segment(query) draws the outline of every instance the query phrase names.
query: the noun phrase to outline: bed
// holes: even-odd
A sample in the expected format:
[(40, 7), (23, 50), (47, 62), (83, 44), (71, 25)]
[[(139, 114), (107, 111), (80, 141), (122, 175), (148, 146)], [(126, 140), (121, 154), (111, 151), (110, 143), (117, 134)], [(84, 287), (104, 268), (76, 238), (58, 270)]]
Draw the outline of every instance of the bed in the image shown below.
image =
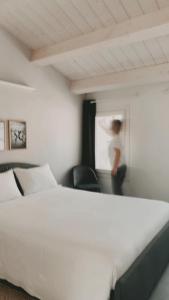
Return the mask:
[[(147, 300), (163, 273), (169, 261), (169, 205), (160, 201), (156, 201), (91, 193), (58, 186), (58, 188), (19, 199), (0, 205), (0, 278), (26, 290), (30, 295), (46, 300), (108, 300)], [(15, 167), (33, 167), (33, 165), (26, 164), (6, 164), (0, 166), (0, 173)]]

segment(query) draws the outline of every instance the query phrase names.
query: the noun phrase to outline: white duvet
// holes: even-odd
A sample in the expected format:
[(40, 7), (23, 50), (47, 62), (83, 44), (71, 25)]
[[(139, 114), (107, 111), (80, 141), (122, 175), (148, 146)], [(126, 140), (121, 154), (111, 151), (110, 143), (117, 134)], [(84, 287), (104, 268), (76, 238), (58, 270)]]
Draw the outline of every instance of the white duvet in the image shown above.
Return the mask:
[(21, 287), (34, 296), (46, 300), (108, 300), (111, 288), (115, 288), (117, 281), (125, 272), (147, 245), (169, 220), (169, 204), (164, 202), (84, 192), (60, 187), (51, 190), (0, 204), (0, 278), (5, 279), (16, 285)]

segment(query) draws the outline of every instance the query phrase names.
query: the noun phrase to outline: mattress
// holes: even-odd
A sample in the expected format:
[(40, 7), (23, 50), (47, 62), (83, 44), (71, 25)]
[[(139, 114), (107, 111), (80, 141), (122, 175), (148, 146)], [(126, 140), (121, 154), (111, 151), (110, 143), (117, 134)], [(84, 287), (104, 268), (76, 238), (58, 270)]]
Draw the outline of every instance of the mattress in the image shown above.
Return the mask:
[(87, 300), (107, 300), (111, 289), (115, 289), (117, 281), (129, 268), (150, 242), (169, 220), (169, 204), (159, 201), (99, 194), (58, 187), (51, 190), (0, 204), (0, 278), (10, 282), (25, 289), (28, 293), (41, 299), (52, 300)]

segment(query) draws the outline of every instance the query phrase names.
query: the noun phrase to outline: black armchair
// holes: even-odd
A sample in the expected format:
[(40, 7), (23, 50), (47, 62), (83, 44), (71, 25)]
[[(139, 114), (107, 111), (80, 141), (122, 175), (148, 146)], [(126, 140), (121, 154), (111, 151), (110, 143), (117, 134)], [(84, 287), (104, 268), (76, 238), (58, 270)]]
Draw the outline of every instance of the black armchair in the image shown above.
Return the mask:
[(98, 182), (98, 179), (93, 169), (89, 167), (80, 165), (73, 168), (73, 187), (76, 189), (85, 190), (95, 192), (100, 192), (100, 186)]

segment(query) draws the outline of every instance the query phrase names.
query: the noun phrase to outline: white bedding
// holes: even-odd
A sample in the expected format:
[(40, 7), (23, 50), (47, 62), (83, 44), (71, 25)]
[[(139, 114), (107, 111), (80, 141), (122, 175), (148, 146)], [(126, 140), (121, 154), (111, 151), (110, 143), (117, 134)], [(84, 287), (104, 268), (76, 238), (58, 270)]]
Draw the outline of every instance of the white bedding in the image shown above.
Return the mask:
[(153, 238), (169, 220), (169, 204), (164, 202), (84, 192), (60, 187), (51, 190), (0, 204), (0, 278), (5, 279), (16, 285), (20, 286), (31, 294), (44, 300), (108, 300), (110, 289), (115, 287), (116, 282), (124, 273)]

